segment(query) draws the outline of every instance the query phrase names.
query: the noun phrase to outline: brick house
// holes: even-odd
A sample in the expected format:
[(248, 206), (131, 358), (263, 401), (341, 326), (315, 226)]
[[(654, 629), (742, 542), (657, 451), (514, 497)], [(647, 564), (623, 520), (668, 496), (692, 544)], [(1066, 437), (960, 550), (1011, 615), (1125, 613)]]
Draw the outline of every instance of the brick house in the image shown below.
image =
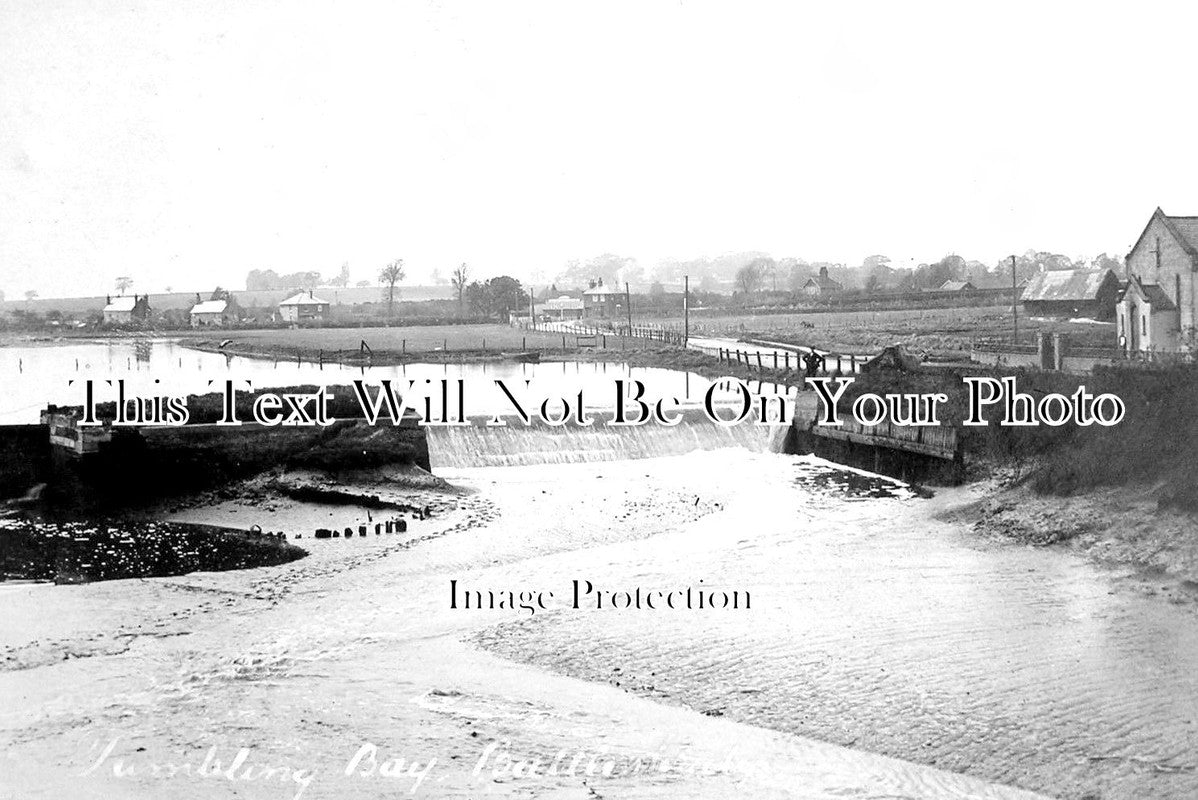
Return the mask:
[(1168, 216), (1158, 207), (1126, 258), (1126, 286), (1118, 298), (1117, 325), (1119, 346), (1127, 354), (1151, 352), (1193, 352), (1195, 348), (1196, 293), (1195, 282), (1198, 271), (1198, 217)]
[(615, 318), (622, 315), (624, 292), (613, 286), (605, 286), (601, 277), (596, 281), (592, 281), (587, 289), (583, 292), (584, 316), (588, 318)]

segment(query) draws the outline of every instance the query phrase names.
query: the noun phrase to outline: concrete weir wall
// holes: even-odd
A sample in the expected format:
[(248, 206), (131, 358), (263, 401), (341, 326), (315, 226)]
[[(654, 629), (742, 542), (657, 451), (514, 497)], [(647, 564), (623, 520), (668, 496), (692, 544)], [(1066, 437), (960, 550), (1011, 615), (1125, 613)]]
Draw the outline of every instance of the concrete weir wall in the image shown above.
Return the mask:
[(818, 435), (811, 430), (810, 421), (796, 419), (786, 434), (783, 452), (798, 454), (811, 454), (827, 460), (909, 482), (948, 485), (958, 485), (964, 480), (964, 468), (960, 457), (949, 459), (901, 449), (895, 446), (848, 441)]
[(674, 427), (651, 422), (633, 427), (609, 427), (601, 415), (589, 428), (568, 424), (557, 428), (536, 420), (528, 427), (516, 417), (505, 417), (506, 427), (487, 426), (488, 417), (472, 419), (470, 426), (428, 427), (429, 458), (433, 469), (608, 461), (678, 455), (699, 450), (739, 447), (761, 452), (768, 451), (781, 452), (788, 426), (781, 424), (761, 426), (747, 422), (731, 426), (721, 426), (708, 419), (699, 408), (682, 411), (682, 421)]

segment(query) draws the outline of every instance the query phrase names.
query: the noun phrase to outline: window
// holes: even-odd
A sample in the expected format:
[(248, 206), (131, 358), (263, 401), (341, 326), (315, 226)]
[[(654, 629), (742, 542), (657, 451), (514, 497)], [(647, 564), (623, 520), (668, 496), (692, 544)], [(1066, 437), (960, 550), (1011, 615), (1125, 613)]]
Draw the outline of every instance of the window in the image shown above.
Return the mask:
[(1161, 238), (1157, 235), (1155, 242), (1155, 267), (1159, 270), (1161, 266)]
[(1147, 335), (1147, 315), (1141, 316), (1142, 324), (1142, 334)]

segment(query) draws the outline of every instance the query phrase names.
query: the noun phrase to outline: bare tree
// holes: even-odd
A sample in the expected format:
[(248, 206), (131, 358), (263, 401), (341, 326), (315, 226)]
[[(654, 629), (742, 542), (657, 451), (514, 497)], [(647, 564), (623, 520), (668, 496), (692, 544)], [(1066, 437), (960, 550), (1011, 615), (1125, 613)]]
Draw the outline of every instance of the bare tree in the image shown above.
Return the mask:
[(38, 297), (38, 292), (35, 290), (28, 290), (24, 292), (25, 300), (30, 301)]
[(388, 310), (388, 316), (392, 316), (393, 312), (395, 290), (396, 284), (403, 280), (405, 276), (404, 263), (403, 259), (396, 259), (385, 266), (380, 273), (380, 280), (387, 288)]
[(463, 311), (464, 294), (468, 281), (469, 269), (464, 261), (460, 266), (455, 269), (451, 277), (451, 282), (456, 291), (459, 309), (459, 313)]
[(752, 295), (760, 289), (763, 279), (763, 273), (761, 265), (754, 261), (739, 268), (736, 273), (736, 286), (740, 291), (746, 295)]
[(123, 295), (133, 284), (132, 278), (127, 276), (121, 276), (116, 279), (115, 284), (118, 293)]

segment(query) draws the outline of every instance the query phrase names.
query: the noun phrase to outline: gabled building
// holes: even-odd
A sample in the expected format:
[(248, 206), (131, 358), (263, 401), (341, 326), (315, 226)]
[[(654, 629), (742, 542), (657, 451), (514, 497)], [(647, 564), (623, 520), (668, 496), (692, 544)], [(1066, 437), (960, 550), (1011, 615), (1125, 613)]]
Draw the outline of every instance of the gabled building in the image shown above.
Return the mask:
[(236, 305), (230, 300), (221, 299), (197, 302), (190, 310), (190, 323), (193, 328), (206, 327), (226, 327), (236, 323), (238, 319)]
[(595, 281), (591, 281), (589, 287), (583, 293), (584, 315), (589, 318), (616, 318), (622, 315), (624, 292), (613, 286), (604, 286), (602, 278)]
[(1110, 321), (1113, 317), (1121, 286), (1118, 277), (1109, 269), (1071, 269), (1067, 270), (1048, 270), (1036, 273), (1030, 280), (1022, 294), (1021, 301), (1027, 315), (1043, 317), (1085, 318)]
[(976, 287), (968, 280), (947, 280), (936, 289), (936, 291), (943, 292), (966, 293), (976, 291)]
[(129, 296), (107, 297), (105, 306), (103, 310), (103, 321), (107, 324), (130, 324), (136, 322), (144, 322), (149, 318), (150, 310), (148, 299), (148, 295), (138, 296)]
[(544, 314), (555, 319), (582, 319), (585, 309), (584, 300), (563, 295), (556, 298), (547, 300), (542, 304), (541, 309)]
[(1169, 217), (1158, 207), (1126, 258), (1127, 284), (1118, 299), (1117, 320), (1120, 347), (1129, 355), (1138, 352), (1194, 352), (1197, 303), (1195, 281), (1198, 274), (1198, 217)]
[(286, 322), (298, 323), (323, 321), (327, 315), (329, 308), (329, 302), (315, 297), (311, 290), (300, 292), (280, 302), (278, 306), (280, 319)]
[(801, 290), (804, 294), (812, 296), (828, 296), (836, 294), (843, 290), (842, 284), (829, 276), (827, 267), (820, 267), (819, 274), (811, 277), (802, 285)]

